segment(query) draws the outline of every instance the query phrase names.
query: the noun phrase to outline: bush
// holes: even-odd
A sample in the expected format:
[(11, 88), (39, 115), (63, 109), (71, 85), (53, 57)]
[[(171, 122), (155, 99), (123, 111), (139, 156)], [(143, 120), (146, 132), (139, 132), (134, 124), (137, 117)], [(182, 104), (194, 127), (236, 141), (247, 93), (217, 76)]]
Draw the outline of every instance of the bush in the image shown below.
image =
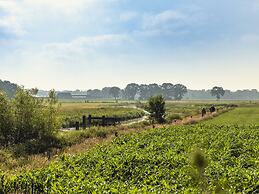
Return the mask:
[(31, 140), (36, 141), (44, 141), (52, 137), (56, 130), (59, 126), (59, 121), (57, 115), (57, 108), (55, 96), (55, 92), (51, 91), (52, 93), (47, 101), (40, 99), (36, 98), (32, 95), (31, 91), (20, 88), (17, 92), (13, 100), (8, 99), (4, 93), (0, 93), (0, 118), (1, 116), (0, 125), (0, 137), (2, 145), (17, 144), (23, 143), (27, 142)]
[(182, 120), (182, 117), (178, 114), (172, 114), (168, 115), (166, 119), (168, 123), (169, 122), (170, 123), (174, 120)]
[(1, 144), (7, 144), (12, 141), (13, 125), (13, 121), (12, 108), (10, 103), (6, 95), (2, 92), (0, 92), (0, 129), (0, 140)]
[(162, 95), (158, 95), (158, 96), (151, 97), (148, 102), (148, 109), (150, 113), (151, 118), (157, 122), (160, 123), (162, 123), (166, 120), (164, 119), (165, 113), (165, 101)]

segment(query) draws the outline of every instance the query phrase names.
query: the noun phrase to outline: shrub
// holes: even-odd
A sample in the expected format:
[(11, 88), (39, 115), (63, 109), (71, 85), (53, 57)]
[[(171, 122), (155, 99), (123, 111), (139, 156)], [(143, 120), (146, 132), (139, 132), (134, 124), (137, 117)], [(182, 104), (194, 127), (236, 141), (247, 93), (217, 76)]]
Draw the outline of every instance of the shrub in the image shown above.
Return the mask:
[(178, 114), (171, 114), (169, 115), (168, 115), (166, 119), (168, 123), (170, 123), (174, 120), (176, 119), (177, 120), (182, 120), (182, 117)]
[(2, 145), (17, 144), (23, 143), (27, 142), (31, 140), (36, 141), (45, 141), (49, 139), (54, 134), (56, 130), (59, 126), (59, 121), (57, 115), (58, 111), (55, 96), (55, 92), (51, 90), (50, 97), (47, 101), (36, 98), (32, 95), (31, 91), (19, 88), (13, 100), (9, 100), (4, 93), (0, 93), (0, 118), (1, 116), (0, 125), (0, 137)]
[(148, 109), (150, 113), (151, 118), (158, 122), (158, 123), (162, 123), (166, 120), (164, 119), (165, 113), (165, 101), (162, 95), (158, 95), (158, 96), (151, 97), (148, 102)]
[(12, 141), (13, 120), (12, 109), (11, 105), (6, 95), (2, 92), (0, 92), (0, 129), (0, 140), (1, 144), (7, 144)]

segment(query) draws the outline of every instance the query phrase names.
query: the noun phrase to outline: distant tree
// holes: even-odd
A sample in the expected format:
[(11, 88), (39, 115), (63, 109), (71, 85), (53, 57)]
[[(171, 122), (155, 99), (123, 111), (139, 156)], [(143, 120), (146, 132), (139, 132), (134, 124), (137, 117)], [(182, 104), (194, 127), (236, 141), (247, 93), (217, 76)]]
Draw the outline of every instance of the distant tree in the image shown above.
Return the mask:
[(60, 99), (72, 99), (72, 95), (71, 92), (58, 92), (57, 94), (57, 98)]
[(224, 96), (225, 92), (225, 90), (221, 87), (216, 86), (212, 88), (211, 93), (212, 96), (216, 96), (217, 100), (220, 100), (221, 96)]
[(148, 109), (150, 113), (151, 118), (158, 122), (158, 123), (162, 123), (166, 120), (164, 119), (165, 115), (165, 101), (162, 95), (158, 95), (158, 96), (151, 97), (148, 102)]
[(139, 88), (139, 90), (140, 100), (144, 100), (148, 98), (149, 96), (150, 98), (149, 93), (149, 86), (145, 84), (141, 84)]
[(9, 98), (13, 98), (15, 96), (17, 89), (18, 91), (19, 86), (16, 84), (12, 83), (8, 81), (4, 81), (0, 80), (0, 90), (4, 91), (6, 93)]
[(110, 99), (112, 97), (110, 93), (110, 87), (104, 87), (102, 90), (102, 95), (104, 99)]
[(187, 93), (187, 87), (181, 84), (176, 84), (175, 86), (174, 84), (173, 91), (173, 96), (175, 100), (182, 100), (183, 96)]
[(164, 83), (161, 85), (162, 91), (163, 89), (163, 93), (166, 99), (171, 99), (173, 97), (174, 91), (174, 85), (171, 83)]
[(102, 91), (98, 89), (93, 89), (95, 90), (88, 90), (87, 92), (87, 96), (88, 94), (91, 98), (96, 99), (100, 99), (102, 96)]
[(120, 92), (120, 88), (118, 87), (114, 87), (110, 88), (110, 92), (109, 90), (110, 96), (111, 94), (114, 98), (116, 102), (119, 97)]
[(134, 100), (136, 95), (139, 90), (139, 88), (140, 88), (138, 84), (134, 83), (130, 83), (132, 84), (128, 84), (125, 89), (125, 94), (128, 100)]
[(53, 89), (51, 90), (50, 90), (48, 94), (49, 100), (48, 101), (53, 104), (57, 103), (58, 101), (58, 99), (56, 91)]
[(162, 89), (158, 84), (154, 83), (153, 84), (149, 84), (148, 87), (148, 92), (149, 96), (147, 97), (150, 97), (162, 94), (163, 93)]

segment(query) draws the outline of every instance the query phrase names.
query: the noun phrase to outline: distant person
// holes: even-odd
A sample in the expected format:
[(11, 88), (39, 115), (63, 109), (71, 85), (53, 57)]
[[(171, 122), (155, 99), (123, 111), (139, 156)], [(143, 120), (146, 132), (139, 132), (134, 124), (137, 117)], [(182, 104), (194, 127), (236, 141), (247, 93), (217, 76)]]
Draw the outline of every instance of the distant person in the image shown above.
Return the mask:
[(202, 116), (203, 118), (206, 114), (206, 109), (204, 107), (202, 110)]
[(212, 113), (216, 112), (216, 109), (213, 105), (210, 109), (210, 113)]

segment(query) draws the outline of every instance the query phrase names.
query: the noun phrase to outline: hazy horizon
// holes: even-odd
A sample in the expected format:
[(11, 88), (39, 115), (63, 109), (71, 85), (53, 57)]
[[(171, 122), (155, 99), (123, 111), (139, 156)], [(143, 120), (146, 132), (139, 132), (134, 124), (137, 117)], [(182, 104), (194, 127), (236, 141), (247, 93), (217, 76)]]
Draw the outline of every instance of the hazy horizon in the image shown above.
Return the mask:
[(40, 89), (73, 90), (78, 89), (83, 90), (113, 86), (124, 88), (129, 83), (156, 83), (161, 84), (167, 82), (185, 84), (190, 90), (210, 89), (215, 86), (221, 86), (232, 91), (247, 89), (259, 89), (259, 57), (258, 53), (259, 43), (259, 0), (231, 0), (227, 1), (219, 0), (208, 1), (204, 0), (193, 1), (189, 0), (155, 0), (151, 2), (147, 0), (134, 1), (126, 0), (78, 0), (74, 1), (66, 0), (0, 0), (0, 79), (10, 81), (29, 88), (36, 87)]

